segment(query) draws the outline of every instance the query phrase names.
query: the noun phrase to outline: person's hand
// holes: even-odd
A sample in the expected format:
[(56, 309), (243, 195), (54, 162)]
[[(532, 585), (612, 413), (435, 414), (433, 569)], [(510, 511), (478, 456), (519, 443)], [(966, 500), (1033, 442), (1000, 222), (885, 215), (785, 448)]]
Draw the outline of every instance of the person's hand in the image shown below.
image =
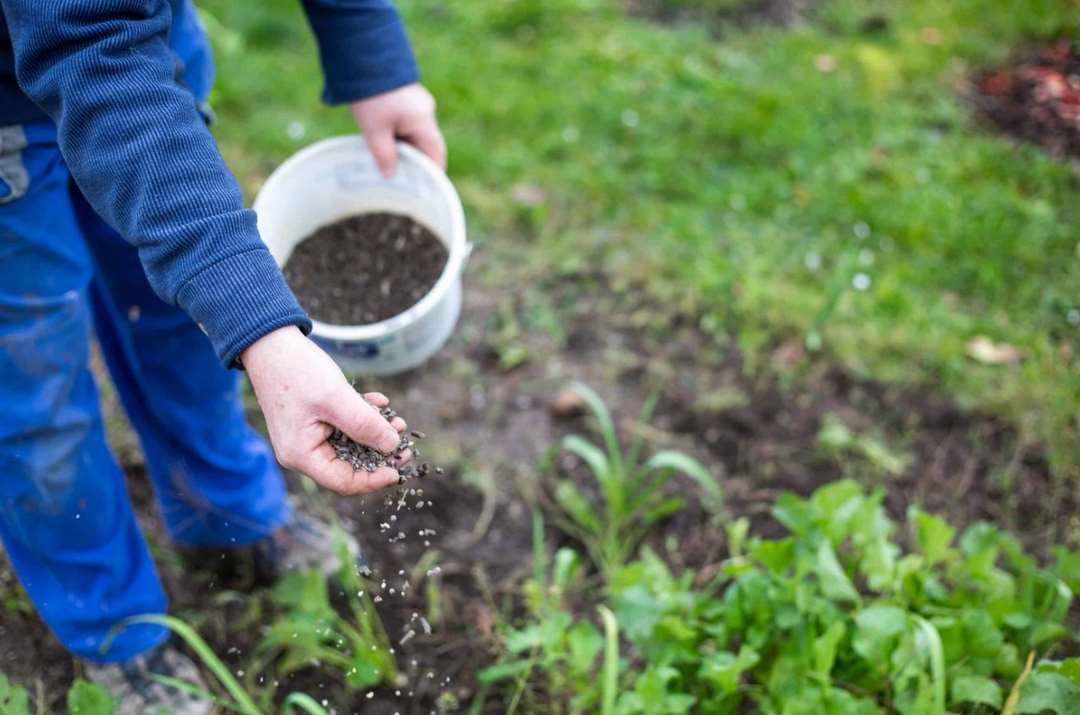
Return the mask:
[(436, 101), (422, 85), (415, 83), (356, 102), (351, 105), (352, 112), (383, 175), (387, 178), (391, 178), (396, 168), (397, 156), (396, 139), (401, 139), (415, 146), (429, 157), (445, 171), (447, 150), (435, 116)]
[(388, 404), (388, 399), (380, 393), (361, 395), (354, 390), (332, 359), (293, 325), (268, 333), (241, 353), (240, 359), (250, 378), (256, 397), (265, 417), (275, 455), (284, 467), (304, 473), (321, 485), (341, 494), (363, 494), (397, 483), (400, 476), (393, 468), (383, 467), (374, 472), (354, 471), (350, 464), (337, 458), (335, 451), (326, 441), (336, 427), (355, 441), (384, 453), (389, 453), (395, 449), (406, 426), (401, 417), (389, 422), (380, 415), (378, 409)]

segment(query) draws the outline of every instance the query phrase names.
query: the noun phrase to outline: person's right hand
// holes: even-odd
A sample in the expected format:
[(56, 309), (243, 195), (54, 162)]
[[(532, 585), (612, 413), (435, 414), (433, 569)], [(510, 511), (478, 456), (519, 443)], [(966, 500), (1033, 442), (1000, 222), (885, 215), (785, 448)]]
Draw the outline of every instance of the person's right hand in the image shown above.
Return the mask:
[(341, 494), (363, 494), (398, 483), (399, 475), (394, 469), (383, 467), (374, 472), (354, 471), (350, 464), (337, 458), (335, 451), (326, 441), (336, 427), (358, 443), (388, 454), (398, 446), (401, 432), (407, 428), (403, 420), (395, 418), (392, 424), (381, 416), (378, 409), (389, 403), (379, 392), (362, 396), (354, 390), (332, 359), (294, 326), (274, 330), (256, 341), (241, 353), (240, 360), (249, 375), (256, 397), (265, 417), (275, 455), (284, 467), (304, 473), (321, 485)]

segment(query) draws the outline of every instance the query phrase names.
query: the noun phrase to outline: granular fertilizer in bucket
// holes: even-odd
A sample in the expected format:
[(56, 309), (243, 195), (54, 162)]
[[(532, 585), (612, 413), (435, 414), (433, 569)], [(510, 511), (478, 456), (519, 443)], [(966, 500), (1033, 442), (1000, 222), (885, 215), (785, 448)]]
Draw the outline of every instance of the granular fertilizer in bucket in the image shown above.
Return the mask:
[(301, 304), (314, 319), (335, 325), (366, 325), (386, 320), (410, 308), (432, 289), (446, 266), (448, 255), (446, 247), (430, 230), (406, 216), (387, 212), (356, 215), (319, 228), (296, 246), (283, 269), (286, 278)]

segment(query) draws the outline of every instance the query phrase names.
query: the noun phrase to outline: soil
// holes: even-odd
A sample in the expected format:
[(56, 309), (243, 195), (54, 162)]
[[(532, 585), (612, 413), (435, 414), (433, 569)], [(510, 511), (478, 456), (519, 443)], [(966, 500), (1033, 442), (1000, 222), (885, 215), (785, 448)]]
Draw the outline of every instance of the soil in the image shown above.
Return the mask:
[(320, 228), (297, 245), (283, 269), (286, 279), (301, 304), (313, 318), (322, 322), (341, 325), (365, 325), (389, 319), (415, 305), (435, 285), (445, 266), (448, 256), (445, 246), (430, 230), (405, 215), (386, 213), (369, 213), (351, 217)]
[[(563, 391), (569, 380), (584, 380), (604, 396), (625, 436), (637, 430), (650, 449), (681, 448), (702, 460), (721, 477), (731, 515), (749, 517), (757, 534), (778, 535), (783, 530), (768, 514), (768, 505), (785, 489), (804, 495), (838, 477), (851, 476), (887, 490), (886, 508), (899, 521), (910, 504), (918, 503), (962, 526), (984, 518), (1015, 531), (1028, 548), (1045, 559), (1053, 543), (1075, 546), (1079, 527), (1076, 491), (1054, 480), (1039, 444), (1027, 442), (1014, 427), (994, 415), (963, 409), (928, 387), (883, 385), (853, 374), (824, 356), (808, 354), (797, 339), (777, 341), (766, 366), (751, 372), (728, 340), (701, 332), (696, 315), (657, 308), (639, 287), (613, 285), (601, 274), (576, 274), (532, 282), (530, 292), (514, 288), (530, 282), (501, 265), (497, 285), (471, 281), (461, 326), (452, 342), (423, 369), (357, 386), (390, 394), (395, 409), (426, 433), (425, 454), (447, 471), (365, 499), (343, 499), (294, 488), (310, 510), (335, 510), (365, 543), (381, 600), (379, 607), (409, 684), (343, 699), (339, 679), (313, 667), (282, 681), (278, 692), (301, 690), (339, 705), (337, 712), (379, 715), (443, 712), (455, 701), (467, 708), (476, 689), (474, 674), (496, 656), (495, 623), (521, 614), (519, 586), (531, 571), (531, 505), (544, 500), (546, 476), (538, 464), (563, 434), (588, 431), (587, 420)], [(152, 543), (176, 612), (193, 621), (233, 668), (243, 669), (257, 639), (259, 618), (242, 628), (244, 613), (259, 613), (259, 598), (222, 591), (211, 574), (184, 569), (164, 544)], [(70, 660), (31, 613), (11, 607), (0, 610), (0, 668), (22, 683), (36, 683), (58, 704), (74, 670)], [(650, 544), (678, 569), (709, 573), (724, 555), (723, 537), (702, 512), (693, 483), (676, 482), (689, 504), (649, 537)], [(820, 450), (816, 439), (827, 415), (858, 433), (871, 435), (911, 460), (901, 474), (885, 476), (854, 457), (841, 459)], [(146, 533), (156, 543), (163, 532), (139, 466), (131, 464), (131, 490)], [(654, 389), (662, 392), (661, 406), (650, 427), (635, 426), (640, 405)], [(418, 614), (431, 619), (426, 595), (437, 586), (442, 614), (429, 635), (417, 627)], [(586, 473), (574, 459), (558, 458), (552, 468), (587, 485)], [(517, 367), (505, 369), (507, 322), (517, 325)], [(505, 704), (495, 694), (482, 712), (505, 712)], [(551, 531), (549, 545), (566, 541)], [(484, 271), (482, 255), (470, 269)]]
[(739, 2), (709, 2), (701, 0), (625, 0), (625, 5), (629, 14), (650, 19), (665, 24), (674, 25), (704, 23), (717, 34), (726, 26), (736, 26), (757, 23), (764, 23), (786, 27), (794, 26), (804, 21), (818, 0), (743, 0)]
[(973, 78), (972, 97), (982, 117), (999, 131), (1023, 141), (1039, 144), (1056, 158), (1080, 157), (1080, 43), (1066, 39), (1060, 39), (1050, 45), (1017, 53), (1009, 64), (982, 71)]

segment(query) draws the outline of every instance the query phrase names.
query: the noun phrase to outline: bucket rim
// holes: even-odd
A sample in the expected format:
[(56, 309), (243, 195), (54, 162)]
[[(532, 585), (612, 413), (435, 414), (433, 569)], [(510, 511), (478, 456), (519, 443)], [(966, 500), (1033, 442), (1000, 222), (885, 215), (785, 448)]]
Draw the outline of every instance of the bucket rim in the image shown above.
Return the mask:
[[(411, 145), (398, 141), (398, 162), (416, 165), (434, 182), (450, 213), (449, 232), (445, 237), (448, 250), (447, 262), (437, 281), (423, 297), (408, 309), (386, 320), (364, 325), (341, 325), (312, 320), (312, 335), (329, 341), (350, 342), (377, 340), (398, 332), (419, 320), (442, 301), (460, 278), (473, 247), (467, 239), (464, 211), (459, 195), (447, 176), (430, 158)], [(258, 192), (253, 203), (253, 208), (257, 214), (259, 205), (289, 173), (316, 156), (324, 154), (359, 151), (370, 156), (370, 152), (360, 133), (322, 139), (293, 154), (274, 170)]]

